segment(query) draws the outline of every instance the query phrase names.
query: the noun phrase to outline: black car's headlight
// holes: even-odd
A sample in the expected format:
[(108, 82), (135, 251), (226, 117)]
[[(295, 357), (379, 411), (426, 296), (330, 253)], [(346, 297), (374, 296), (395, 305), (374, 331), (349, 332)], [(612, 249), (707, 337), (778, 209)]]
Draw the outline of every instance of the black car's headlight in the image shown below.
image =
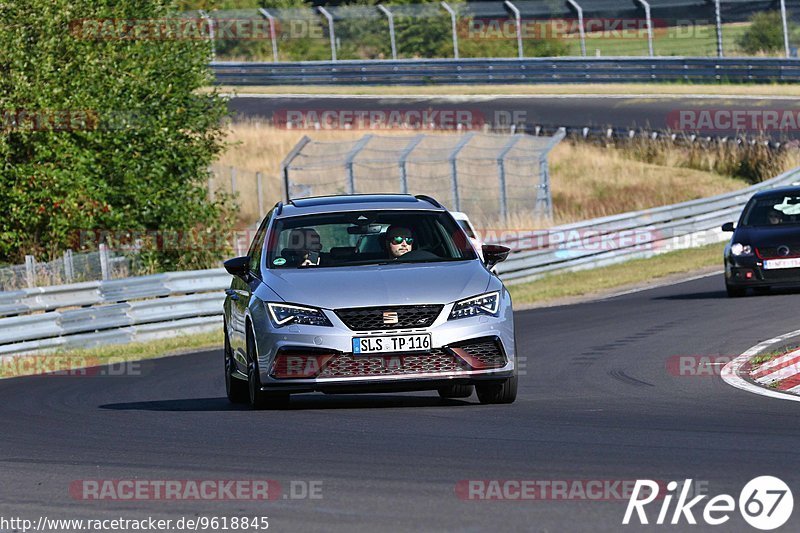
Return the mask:
[(320, 309), (290, 304), (280, 303), (268, 303), (269, 315), (276, 327), (280, 327), (295, 324), (303, 325), (332, 326), (332, 324)]
[(753, 251), (751, 245), (744, 245), (740, 243), (733, 243), (731, 246), (731, 251), (732, 255), (737, 256), (748, 256), (753, 255)]
[(500, 295), (500, 291), (494, 291), (456, 302), (449, 316), (449, 320), (470, 317), (480, 315), (496, 316), (499, 310)]

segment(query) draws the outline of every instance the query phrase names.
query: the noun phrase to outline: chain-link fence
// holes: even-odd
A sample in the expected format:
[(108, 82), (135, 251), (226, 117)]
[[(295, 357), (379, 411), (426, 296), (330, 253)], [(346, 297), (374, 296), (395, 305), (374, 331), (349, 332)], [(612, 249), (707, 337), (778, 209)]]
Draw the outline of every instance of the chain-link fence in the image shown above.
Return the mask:
[(22, 265), (13, 265), (0, 267), (0, 291), (10, 291), (33, 287), (57, 285), (80, 282), (124, 278), (142, 273), (135, 255), (123, 254), (108, 250), (102, 245), (100, 251), (84, 253), (74, 253), (69, 250), (64, 253), (63, 257), (50, 261), (38, 261), (32, 256), (26, 256), (26, 263)]
[(800, 0), (620, 0), (509, 0), (474, 2), (438, 2), (394, 5), (390, 2), (371, 6), (342, 5), (325, 7), (218, 10), (198, 15), (209, 22), (208, 36), (212, 36), (217, 59), (271, 61), (398, 59), (409, 58), (471, 58), (585, 56), (680, 56), (795, 55), (800, 40)]
[(498, 135), (469, 132), (461, 135), (445, 135), (385, 136), (368, 134), (355, 141), (335, 142), (318, 142), (305, 136), (284, 161), (283, 168), (285, 193), (287, 198), (336, 194), (369, 193), (407, 193), (432, 195), (451, 210), (466, 212), (477, 224), (504, 224), (534, 221), (552, 217), (552, 207), (547, 160), (549, 152), (563, 137), (563, 131), (552, 137), (540, 137), (522, 134)]

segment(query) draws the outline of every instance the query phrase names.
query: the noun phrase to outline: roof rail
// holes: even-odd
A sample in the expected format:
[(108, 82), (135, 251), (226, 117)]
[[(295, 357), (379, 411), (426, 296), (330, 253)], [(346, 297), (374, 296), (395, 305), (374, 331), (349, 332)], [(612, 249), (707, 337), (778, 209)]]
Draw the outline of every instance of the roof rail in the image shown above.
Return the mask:
[(426, 195), (415, 195), (415, 199), (416, 198), (420, 200), (426, 201), (430, 203), (436, 207), (444, 209), (444, 205), (443, 207), (437, 200), (430, 196)]
[(278, 201), (275, 205), (276, 213), (276, 215), (280, 215), (282, 211), (283, 206), (283, 202), (282, 201)]

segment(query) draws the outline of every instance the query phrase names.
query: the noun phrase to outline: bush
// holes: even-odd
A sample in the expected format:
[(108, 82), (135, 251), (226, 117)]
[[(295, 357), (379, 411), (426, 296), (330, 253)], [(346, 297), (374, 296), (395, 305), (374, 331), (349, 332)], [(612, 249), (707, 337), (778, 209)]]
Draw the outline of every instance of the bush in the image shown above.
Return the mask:
[[(223, 147), (222, 119), (227, 113), (225, 101), (215, 92), (197, 92), (210, 83), (208, 43), (201, 40), (147, 40), (119, 39), (120, 33), (105, 25), (102, 32), (92, 25), (96, 19), (161, 19), (173, 17), (165, 0), (13, 0), (0, 3), (0, 102), (5, 128), (0, 134), (0, 209), (5, 217), (0, 236), (0, 260), (19, 264), (25, 254), (54, 258), (67, 248), (79, 250), (93, 247), (97, 241), (82, 239), (86, 232), (100, 229), (116, 232), (152, 230), (199, 234), (227, 234), (230, 230), (227, 199), (208, 200), (206, 188), (208, 167)], [(200, 268), (214, 265), (227, 251), (207, 248), (187, 254), (182, 250), (157, 250), (153, 259), (157, 268)]]
[(751, 55), (781, 51), (784, 47), (784, 41), (782, 21), (781, 16), (779, 11), (769, 11), (754, 14), (751, 20), (751, 24), (747, 29), (737, 40), (737, 45), (746, 53)]

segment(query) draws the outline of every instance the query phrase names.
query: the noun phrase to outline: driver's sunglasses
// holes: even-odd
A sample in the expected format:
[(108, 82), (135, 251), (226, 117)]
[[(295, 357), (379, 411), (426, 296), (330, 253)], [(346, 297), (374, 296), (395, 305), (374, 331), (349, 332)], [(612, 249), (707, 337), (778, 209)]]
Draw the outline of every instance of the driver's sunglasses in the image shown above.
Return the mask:
[(410, 245), (412, 244), (414, 239), (412, 237), (408, 237), (396, 236), (391, 241), (392, 244), (396, 245), (400, 245), (405, 240), (406, 243)]

